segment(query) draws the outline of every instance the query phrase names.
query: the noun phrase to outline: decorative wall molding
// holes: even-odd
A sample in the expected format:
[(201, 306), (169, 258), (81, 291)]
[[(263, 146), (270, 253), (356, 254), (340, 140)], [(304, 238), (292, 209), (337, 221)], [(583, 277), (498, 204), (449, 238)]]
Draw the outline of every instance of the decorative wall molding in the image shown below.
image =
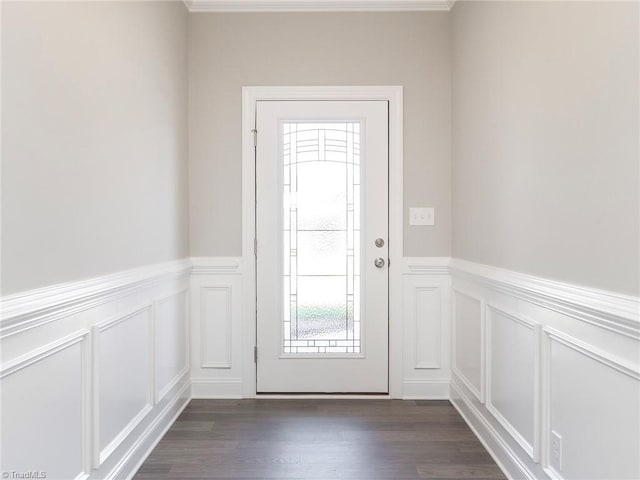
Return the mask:
[(199, 399), (226, 399), (238, 399), (243, 398), (242, 379), (238, 378), (191, 378), (191, 397)]
[[(486, 331), (486, 348), (487, 352), (486, 361), (486, 408), (510, 435), (515, 439), (534, 461), (538, 461), (540, 457), (540, 372), (541, 357), (540, 334), (541, 328), (539, 323), (517, 314), (509, 312), (503, 307), (487, 302), (485, 315)], [(520, 432), (493, 403), (492, 392), (493, 381), (492, 376), (492, 352), (493, 346), (491, 338), (494, 325), (493, 313), (498, 313), (512, 322), (525, 328), (531, 332), (533, 347), (533, 402), (532, 420), (533, 426), (533, 438), (530, 443)]]
[(190, 392), (190, 382), (187, 381), (172, 397), (153, 420), (119, 460), (112, 470), (104, 477), (104, 480), (113, 480), (121, 478), (132, 478), (151, 452), (178, 418), (191, 399)]
[(449, 265), (451, 261), (451, 257), (403, 257), (403, 275), (449, 275)]
[(191, 262), (188, 258), (164, 263), (156, 264), (80, 281), (65, 283), (23, 292), (0, 298), (0, 308), (2, 316), (0, 323), (0, 339), (98, 306), (139, 289), (146, 288), (172, 277), (187, 276), (191, 270)]
[(242, 257), (192, 257), (191, 259), (192, 267), (192, 275), (196, 276), (203, 275), (229, 275), (234, 274), (239, 276), (242, 272)]
[(450, 378), (417, 379), (403, 379), (403, 400), (445, 400), (449, 399), (449, 390)]
[[(80, 399), (81, 415), (80, 432), (71, 432), (68, 423), (64, 425), (65, 430), (72, 434), (79, 434), (81, 447), (79, 471), (74, 480), (87, 479), (91, 470), (91, 464), (89, 444), (90, 443), (91, 413), (90, 403), (91, 399), (90, 356), (90, 330), (84, 328), (22, 355), (10, 361), (6, 362), (0, 366), (0, 379), (5, 379), (11, 375), (18, 373), (50, 358), (76, 345), (80, 345), (80, 357), (79, 362), (80, 382), (78, 394)], [(3, 428), (9, 429), (9, 418), (4, 418)], [(56, 377), (54, 389), (59, 386), (59, 378)], [(9, 392), (5, 390), (2, 394), (8, 396)], [(20, 424), (16, 428), (24, 428), (24, 425)], [(74, 393), (66, 391), (67, 396)], [(5, 456), (5, 467), (8, 463)], [(48, 379), (50, 386), (52, 379)], [(59, 375), (60, 371), (55, 373)]]
[(582, 354), (599, 363), (630, 377), (635, 380), (640, 381), (640, 372), (637, 367), (622, 359), (616, 357), (616, 355), (602, 350), (594, 346), (563, 333), (556, 329), (549, 327), (542, 328), (547, 340), (559, 343), (573, 350)]
[[(457, 286), (452, 286), (451, 330), (452, 341), (451, 358), (452, 372), (456, 374), (465, 385), (477, 398), (481, 403), (485, 402), (486, 357), (485, 344), (486, 335), (485, 316), (485, 301), (484, 297), (467, 290), (461, 289)], [(480, 344), (480, 355), (478, 367), (480, 378), (480, 385), (476, 386), (461, 370), (457, 362), (458, 342), (457, 326), (459, 322), (457, 315), (456, 301), (458, 296), (464, 296), (478, 303), (478, 317), (480, 337), (478, 340)]]
[(0, 368), (0, 379), (4, 378), (46, 358), (75, 344), (84, 341), (89, 333), (89, 329), (82, 329), (74, 333), (49, 344), (43, 346), (37, 349), (5, 363)]
[(462, 417), (508, 478), (513, 479), (540, 480), (545, 478), (537, 472), (532, 472), (530, 468), (525, 464), (522, 461), (498, 432), (484, 417), (472, 400), (453, 379), (450, 385), (450, 401)]
[(499, 268), (458, 259), (453, 259), (449, 266), (454, 277), (465, 278), (487, 287), (516, 297), (579, 320), (594, 324), (611, 331), (636, 339), (640, 339), (640, 298), (556, 281)]
[(410, 11), (449, 11), (456, 0), (183, 0), (190, 12), (196, 13), (201, 12), (328, 12), (387, 12)]
[(184, 288), (155, 300), (153, 306), (153, 330), (154, 344), (153, 349), (154, 367), (156, 370), (158, 365), (157, 358), (158, 352), (155, 344), (158, 336), (158, 314), (159, 308), (170, 300), (179, 296), (183, 296), (185, 301), (184, 322), (185, 349), (184, 366), (165, 386), (160, 386), (157, 377), (154, 371), (154, 404), (158, 404), (183, 378), (189, 372), (190, 356), (190, 327), (189, 288)]
[[(124, 314), (118, 315), (94, 325), (92, 334), (93, 348), (93, 411), (97, 413), (93, 417), (93, 436), (94, 468), (99, 468), (106, 460), (127, 438), (153, 408), (153, 393), (154, 389), (153, 380), (153, 351), (151, 343), (152, 333), (152, 323), (153, 319), (152, 312), (153, 305), (149, 303), (140, 307), (136, 307)], [(125, 322), (136, 319), (143, 314), (147, 317), (145, 321), (147, 329), (148, 356), (147, 377), (142, 381), (148, 381), (148, 386), (146, 394), (146, 402), (134, 416), (130, 418), (126, 425), (104, 446), (100, 444), (100, 435), (101, 425), (99, 412), (101, 411), (100, 398), (100, 369), (101, 365), (100, 358), (100, 343), (101, 334)]]
[[(563, 283), (454, 259), (450, 264), (453, 296), (468, 295), (483, 304), (478, 310), (465, 303), (465, 325), (484, 325), (481, 331), (475, 331), (461, 343), (455, 334), (459, 315), (454, 300), (451, 320), (453, 329), (451, 400), (510, 478), (553, 479), (580, 477), (584, 463), (595, 457), (607, 459), (589, 466), (601, 468), (600, 478), (635, 477), (633, 450), (640, 440), (637, 432), (623, 423), (625, 418), (637, 418), (637, 389), (640, 378), (638, 324), (638, 298)], [(484, 399), (455, 364), (459, 348), (482, 348), (484, 361), (479, 377), (483, 383)], [(561, 473), (551, 463), (551, 430), (562, 437), (564, 455)], [(607, 422), (587, 413), (600, 409)], [(621, 454), (617, 444), (635, 445)], [(510, 374), (499, 367), (505, 365), (520, 375)], [(557, 344), (566, 347), (550, 355)], [(578, 372), (574, 364), (581, 355)], [(581, 458), (576, 449), (587, 453)], [(475, 360), (470, 371), (475, 375)], [(570, 351), (578, 353), (568, 357)]]
[[(232, 329), (233, 307), (232, 303), (233, 295), (232, 293), (233, 285), (205, 285), (200, 287), (200, 368), (229, 369), (232, 367)], [(223, 307), (222, 318), (215, 318), (216, 316), (209, 313), (207, 298), (209, 293), (223, 293), (224, 299), (218, 307)], [(221, 355), (218, 353), (219, 360), (211, 360), (212, 356), (217, 352), (210, 352), (209, 343), (208, 343), (210, 331), (213, 327), (218, 327), (214, 333), (217, 336), (221, 337), (224, 350)]]
[[(143, 450), (161, 439), (162, 432), (170, 426), (172, 417), (183, 408), (190, 395), (189, 362), (182, 355), (188, 348), (188, 308), (170, 306), (161, 312), (163, 320), (185, 330), (185, 335), (173, 342), (163, 342), (163, 352), (154, 352), (156, 309), (181, 294), (187, 307), (188, 277), (191, 267), (191, 260), (180, 260), (112, 274), (92, 279), (23, 292), (2, 299), (2, 339), (3, 361), (0, 371), (4, 399), (17, 399), (22, 391), (28, 392), (35, 385), (40, 385), (43, 392), (50, 392), (54, 401), (67, 402), (76, 413), (73, 424), (60, 426), (60, 421), (50, 421), (56, 430), (50, 435), (39, 436), (40, 444), (33, 448), (19, 444), (12, 450), (3, 449), (3, 462), (17, 471), (25, 471), (34, 465), (32, 456), (55, 442), (65, 445), (65, 451), (78, 452), (68, 457), (47, 458), (44, 468), (54, 476), (89, 479), (121, 478), (120, 472), (126, 472), (125, 477), (130, 479), (135, 471), (127, 470), (144, 461)], [(14, 431), (44, 429), (48, 413), (41, 402), (25, 402), (24, 415), (12, 422), (4, 422), (3, 429), (12, 438)], [(165, 372), (180, 372), (175, 377), (163, 376), (163, 387), (157, 396), (154, 390), (156, 354), (167, 354)], [(62, 380), (77, 377), (75, 388), (66, 390)], [(77, 457), (83, 463), (76, 468), (69, 459)], [(112, 426), (100, 440), (99, 431), (106, 426)], [(62, 411), (54, 413), (64, 417), (73, 413)], [(122, 363), (137, 368), (121, 368)], [(63, 468), (65, 474), (55, 473)], [(106, 390), (100, 391), (100, 382)]]

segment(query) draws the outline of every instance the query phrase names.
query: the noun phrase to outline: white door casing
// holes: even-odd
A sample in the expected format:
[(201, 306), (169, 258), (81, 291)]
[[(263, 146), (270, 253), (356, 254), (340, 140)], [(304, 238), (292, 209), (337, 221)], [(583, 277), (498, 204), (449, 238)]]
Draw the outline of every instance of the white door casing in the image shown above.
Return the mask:
[(256, 153), (257, 301), (257, 336), (258, 354), (257, 391), (264, 393), (388, 393), (388, 101), (261, 101), (256, 108), (258, 144)]
[(402, 277), (403, 213), (403, 95), (401, 86), (298, 86), (290, 87), (280, 86), (276, 87), (243, 87), (242, 116), (242, 308), (241, 335), (242, 339), (241, 372), (242, 397), (247, 398), (256, 397), (256, 364), (254, 360), (254, 348), (256, 344), (256, 258), (254, 254), (255, 222), (255, 157), (254, 135), (256, 103), (261, 100), (332, 100), (336, 101), (383, 100), (389, 103), (389, 313), (389, 397), (394, 398), (403, 398), (403, 378)]

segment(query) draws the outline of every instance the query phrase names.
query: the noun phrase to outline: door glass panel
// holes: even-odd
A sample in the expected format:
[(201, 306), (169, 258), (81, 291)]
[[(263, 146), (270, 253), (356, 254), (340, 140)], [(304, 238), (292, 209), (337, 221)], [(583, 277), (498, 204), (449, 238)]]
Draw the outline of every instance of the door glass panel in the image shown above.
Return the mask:
[(360, 322), (360, 230), (360, 122), (313, 123), (305, 122), (283, 122), (283, 209), (284, 305), (283, 352), (290, 354), (361, 353)]

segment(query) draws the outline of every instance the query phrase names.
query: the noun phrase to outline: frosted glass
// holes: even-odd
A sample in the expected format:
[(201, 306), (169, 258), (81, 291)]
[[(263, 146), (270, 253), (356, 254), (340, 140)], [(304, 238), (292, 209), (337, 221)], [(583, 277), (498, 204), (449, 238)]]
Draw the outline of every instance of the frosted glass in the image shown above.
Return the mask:
[(284, 292), (283, 345), (284, 353), (300, 354), (357, 353), (361, 352), (360, 285), (360, 163), (360, 126), (359, 122), (303, 123), (284, 122), (283, 127), (282, 158), (283, 164), (283, 271)]
[(323, 339), (342, 338), (341, 332), (345, 331), (347, 314), (345, 288), (346, 276), (328, 277), (314, 277), (298, 276), (297, 329), (296, 339)]
[(298, 247), (297, 251), (298, 269), (297, 271), (298, 275), (347, 275), (346, 254), (346, 232), (342, 231), (298, 231)]
[(297, 196), (298, 230), (321, 229), (346, 229), (346, 172), (344, 164), (329, 162), (314, 161), (297, 166)]

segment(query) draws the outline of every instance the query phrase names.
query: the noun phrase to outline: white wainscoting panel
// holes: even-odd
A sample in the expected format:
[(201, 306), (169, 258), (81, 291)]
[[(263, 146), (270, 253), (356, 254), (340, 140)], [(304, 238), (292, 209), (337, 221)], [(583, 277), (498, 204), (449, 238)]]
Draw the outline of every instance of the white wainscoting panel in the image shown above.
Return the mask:
[(192, 397), (197, 398), (238, 398), (242, 397), (241, 366), (242, 343), (241, 330), (242, 298), (241, 293), (241, 258), (192, 258), (194, 268), (191, 280), (191, 365)]
[(453, 289), (452, 322), (453, 341), (452, 350), (452, 369), (480, 401), (484, 402), (484, 317), (484, 302), (483, 298), (466, 290), (462, 290), (454, 285)]
[(232, 317), (233, 313), (232, 300), (233, 287), (229, 284), (215, 285), (210, 284), (200, 286), (200, 304), (201, 368), (215, 368), (230, 369), (232, 365), (232, 330), (233, 326)]
[[(546, 451), (551, 476), (559, 478), (591, 480), (608, 479), (640, 479), (640, 374), (635, 367), (625, 365), (611, 353), (598, 352), (596, 347), (585, 344), (548, 328), (545, 332), (549, 380), (547, 399), (548, 417)], [(559, 434), (562, 439), (562, 468), (554, 461), (550, 437), (552, 432)]]
[(87, 419), (85, 415), (87, 408), (87, 372), (89, 368), (85, 353), (88, 330), (83, 330), (75, 334), (29, 353), (3, 366), (0, 375), (0, 386), (2, 393), (2, 427), (1, 431), (2, 447), (2, 472), (22, 472), (26, 471), (43, 472), (50, 478), (63, 478), (74, 479), (84, 477), (88, 471), (86, 459)]
[(94, 408), (97, 413), (94, 424), (95, 448), (95, 468), (99, 467), (112, 452), (121, 444), (152, 408), (151, 341), (151, 320), (152, 306), (148, 305), (122, 316), (102, 322), (94, 327)]
[(537, 446), (539, 437), (538, 418), (539, 409), (537, 404), (539, 385), (539, 327), (535, 322), (509, 313), (500, 307), (487, 305), (487, 384), (486, 401), (487, 409), (514, 438), (531, 457), (537, 460), (539, 453)]
[(450, 280), (447, 266), (449, 259), (438, 257), (404, 258), (403, 275), (403, 319), (403, 352), (404, 360), (403, 399), (448, 399), (450, 371), (450, 331), (449, 327), (450, 307)]
[[(453, 259), (450, 264), (454, 296), (453, 309), (453, 366), (450, 399), (510, 478), (545, 479), (623, 479), (640, 478), (640, 304), (638, 298), (543, 279), (484, 265)], [(486, 406), (482, 401), (478, 384), (486, 386)], [(485, 333), (477, 328), (486, 317)], [(486, 356), (486, 369), (477, 357)], [(475, 368), (470, 371), (464, 367), (469, 364)], [(480, 374), (474, 374), (479, 362)]]
[(117, 273), (82, 281), (53, 286), (2, 298), (2, 318), (0, 325), (2, 428), (1, 456), (3, 471), (27, 472), (40, 471), (50, 478), (103, 480), (132, 477), (152, 447), (157, 443), (189, 399), (190, 387), (187, 358), (188, 344), (187, 289), (192, 262), (180, 260)]
[(155, 403), (161, 401), (165, 396), (185, 375), (189, 369), (189, 322), (184, 320), (189, 318), (188, 311), (188, 290), (186, 288), (155, 301), (154, 308), (154, 329), (155, 377)]

